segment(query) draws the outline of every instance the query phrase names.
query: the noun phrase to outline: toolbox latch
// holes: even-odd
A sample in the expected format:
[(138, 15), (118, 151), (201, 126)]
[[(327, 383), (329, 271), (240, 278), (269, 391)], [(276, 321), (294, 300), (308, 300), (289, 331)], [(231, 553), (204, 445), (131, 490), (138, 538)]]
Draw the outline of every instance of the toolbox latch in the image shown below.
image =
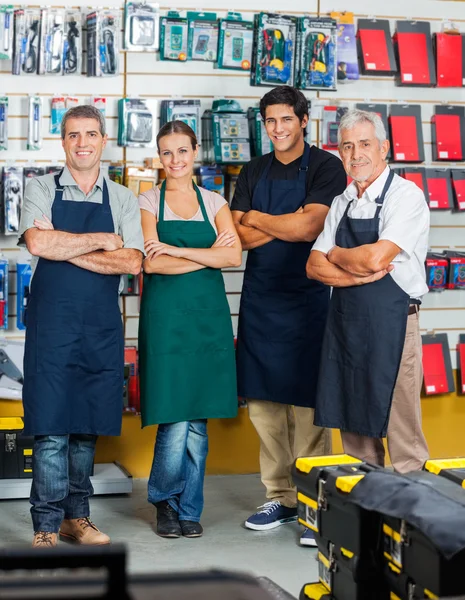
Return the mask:
[(400, 538), (401, 544), (408, 546), (410, 542), (409, 539), (407, 529), (407, 524), (405, 520), (401, 520), (400, 534)]
[(17, 437), (16, 433), (5, 433), (5, 452), (8, 453), (12, 452), (16, 452), (17, 448)]
[(318, 482), (318, 509), (326, 511), (327, 509), (327, 501), (325, 493), (325, 484), (326, 482), (322, 479), (320, 478)]

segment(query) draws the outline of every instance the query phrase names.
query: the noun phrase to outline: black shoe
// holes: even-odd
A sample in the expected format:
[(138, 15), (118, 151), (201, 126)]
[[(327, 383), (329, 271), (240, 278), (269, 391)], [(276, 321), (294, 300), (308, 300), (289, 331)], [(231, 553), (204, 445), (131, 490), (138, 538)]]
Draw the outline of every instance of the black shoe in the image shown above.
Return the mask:
[(181, 528), (183, 536), (189, 538), (201, 537), (203, 533), (203, 529), (200, 523), (192, 521), (184, 520), (179, 520), (179, 524)]
[(181, 537), (182, 533), (181, 527), (178, 518), (178, 513), (169, 505), (167, 501), (162, 501), (155, 504), (157, 511), (157, 525), (156, 532), (160, 537), (175, 538)]

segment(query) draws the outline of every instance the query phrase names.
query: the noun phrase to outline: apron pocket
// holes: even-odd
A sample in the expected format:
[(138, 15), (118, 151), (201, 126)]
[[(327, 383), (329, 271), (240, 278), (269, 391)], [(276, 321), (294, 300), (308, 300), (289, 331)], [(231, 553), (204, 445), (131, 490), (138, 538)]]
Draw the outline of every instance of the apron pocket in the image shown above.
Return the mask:
[(124, 357), (122, 331), (120, 327), (116, 328), (107, 328), (85, 327), (82, 339), (79, 362), (79, 367), (83, 373), (107, 375), (114, 377), (120, 377), (124, 368)]
[(36, 353), (37, 373), (61, 372), (65, 369), (75, 369), (78, 367), (81, 343), (81, 335), (75, 332), (51, 328), (45, 325), (37, 324)]
[(201, 309), (153, 311), (148, 311), (148, 329), (151, 338), (146, 339), (148, 355), (159, 355), (172, 354), (176, 355), (189, 354), (197, 354), (200, 361), (203, 354), (224, 350), (230, 350), (233, 346), (233, 335), (231, 319), (229, 312), (225, 305), (225, 308), (203, 310)]
[(369, 344), (369, 336), (370, 326), (368, 318), (360, 315), (343, 314), (333, 309), (329, 313), (327, 328), (329, 338), (328, 351), (328, 358), (351, 368), (368, 369), (369, 358), (368, 354)]

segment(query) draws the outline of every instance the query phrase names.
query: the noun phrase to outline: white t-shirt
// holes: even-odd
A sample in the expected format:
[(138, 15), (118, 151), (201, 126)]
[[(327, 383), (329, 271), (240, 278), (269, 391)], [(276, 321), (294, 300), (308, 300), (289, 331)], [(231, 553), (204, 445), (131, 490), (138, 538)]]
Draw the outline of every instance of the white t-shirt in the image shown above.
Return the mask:
[[(206, 188), (199, 187), (205, 207), (208, 218), (217, 234), (217, 229), (215, 223), (216, 216), (219, 211), (227, 202), (222, 196), (217, 193), (204, 189)], [(150, 190), (139, 195), (138, 200), (140, 208), (148, 211), (155, 215), (158, 220), (160, 199), (160, 190), (157, 186)], [(185, 221), (202, 221), (203, 217), (200, 205), (196, 214), (189, 219), (184, 219), (171, 210), (165, 198), (164, 220), (168, 221), (172, 220)]]
[[(392, 262), (395, 267), (391, 274), (395, 282), (412, 298), (419, 298), (429, 291), (426, 283), (425, 262), (428, 245), (430, 214), (423, 192), (414, 183), (395, 175), (384, 200), (380, 213), (379, 240), (391, 241), (402, 249)], [(345, 191), (334, 199), (325, 221), (324, 230), (317, 239), (312, 249), (327, 254), (336, 243), (335, 239), (338, 226), (349, 202), (353, 200), (348, 213), (349, 218), (374, 218), (376, 211), (376, 200), (382, 191), (391, 170), (387, 166), (380, 176), (366, 189), (359, 199), (356, 184), (352, 182)]]

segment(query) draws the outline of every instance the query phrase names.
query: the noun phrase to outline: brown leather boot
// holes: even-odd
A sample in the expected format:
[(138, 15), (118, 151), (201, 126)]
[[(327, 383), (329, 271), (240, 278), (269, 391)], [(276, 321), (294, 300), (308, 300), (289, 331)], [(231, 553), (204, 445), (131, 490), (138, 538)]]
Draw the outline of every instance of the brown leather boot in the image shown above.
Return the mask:
[(61, 525), (59, 533), (61, 539), (83, 545), (105, 545), (110, 543), (110, 537), (99, 531), (99, 529), (92, 523), (88, 517), (84, 517), (82, 518), (64, 520)]
[(56, 533), (40, 531), (35, 532), (32, 544), (32, 548), (47, 547), (53, 547), (57, 546), (58, 541)]

